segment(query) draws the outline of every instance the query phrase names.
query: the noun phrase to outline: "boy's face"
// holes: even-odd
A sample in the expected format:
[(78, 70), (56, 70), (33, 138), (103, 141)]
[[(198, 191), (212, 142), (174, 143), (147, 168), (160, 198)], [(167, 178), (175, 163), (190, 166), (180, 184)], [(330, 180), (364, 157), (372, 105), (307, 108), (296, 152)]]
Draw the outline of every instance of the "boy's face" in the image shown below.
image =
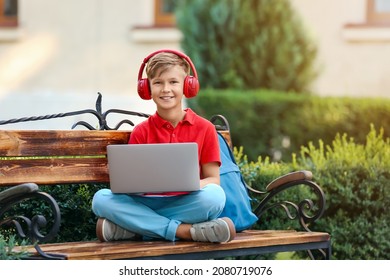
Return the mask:
[(175, 65), (162, 72), (158, 73), (154, 78), (150, 79), (150, 86), (152, 98), (156, 104), (158, 110), (166, 110), (182, 108), (183, 89), (184, 85), (184, 81), (187, 75), (181, 66)]

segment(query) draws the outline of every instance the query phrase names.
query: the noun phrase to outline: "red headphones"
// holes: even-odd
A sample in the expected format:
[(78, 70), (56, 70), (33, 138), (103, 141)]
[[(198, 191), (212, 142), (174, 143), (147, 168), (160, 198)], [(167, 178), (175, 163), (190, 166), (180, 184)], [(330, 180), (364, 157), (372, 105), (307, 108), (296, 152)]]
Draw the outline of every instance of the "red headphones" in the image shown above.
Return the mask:
[(196, 70), (190, 58), (184, 54), (178, 51), (166, 49), (164, 49), (152, 53), (144, 59), (142, 64), (139, 70), (138, 79), (138, 83), (137, 90), (140, 97), (145, 100), (149, 100), (152, 98), (148, 79), (146, 78), (141, 78), (145, 67), (150, 58), (159, 53), (163, 52), (167, 52), (175, 54), (182, 58), (186, 60), (190, 66), (194, 76), (187, 75), (185, 79), (184, 84), (183, 92), (186, 98), (191, 98), (196, 96), (198, 92), (200, 87), (198, 79)]

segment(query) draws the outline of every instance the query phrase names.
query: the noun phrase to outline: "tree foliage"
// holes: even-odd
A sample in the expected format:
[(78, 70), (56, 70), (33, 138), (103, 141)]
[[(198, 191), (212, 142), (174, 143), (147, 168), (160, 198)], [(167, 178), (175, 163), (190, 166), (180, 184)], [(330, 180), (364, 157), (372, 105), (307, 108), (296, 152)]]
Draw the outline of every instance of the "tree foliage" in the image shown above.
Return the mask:
[(176, 13), (177, 25), (184, 35), (181, 44), (183, 49), (195, 62), (202, 87), (251, 89), (266, 88), (285, 91), (308, 92), (311, 83), (317, 74), (315, 67), (315, 58), (318, 50), (308, 37), (300, 20), (288, 0), (184, 0), (178, 2)]

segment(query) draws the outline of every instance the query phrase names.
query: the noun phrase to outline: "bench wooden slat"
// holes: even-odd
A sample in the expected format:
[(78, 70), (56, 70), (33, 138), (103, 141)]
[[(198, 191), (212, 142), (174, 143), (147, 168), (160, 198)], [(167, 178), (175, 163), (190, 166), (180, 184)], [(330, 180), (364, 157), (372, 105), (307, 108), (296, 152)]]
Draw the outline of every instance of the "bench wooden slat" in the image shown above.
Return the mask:
[(72, 155), (76, 156), (89, 155), (102, 155), (106, 154), (106, 146), (110, 144), (127, 144), (130, 135), (130, 131), (96, 131), (74, 130), (61, 130), (57, 131), (51, 130), (19, 131), (11, 130), (9, 131), (1, 131), (0, 136), (0, 156), (14, 157), (23, 156), (67, 156)]
[(0, 185), (10, 185), (8, 186), (29, 182), (33, 182), (37, 184), (57, 184), (101, 182), (108, 182), (109, 180), (106, 157), (101, 158), (64, 158), (15, 160), (5, 160), (0, 167)]
[[(81, 182), (85, 183), (100, 182), (107, 183), (109, 180), (107, 167), (106, 152), (106, 146), (110, 144), (127, 144), (131, 131), (100, 131), (78, 130), (2, 130), (0, 134), (0, 157), (6, 158), (5, 160), (0, 159), (0, 186), (9, 186), (29, 182), (33, 182), (39, 185), (44, 184), (60, 184), (77, 183)], [(88, 156), (88, 158), (55, 158), (58, 157), (71, 157), (69, 156), (82, 157)], [(229, 139), (230, 133), (222, 131), (222, 134)], [(105, 158), (91, 158), (91, 156), (100, 156)], [(14, 157), (23, 157), (23, 159), (17, 159)], [(25, 157), (38, 157), (30, 159)]]
[(231, 137), (230, 132), (231, 131), (225, 130), (221, 131), (218, 132), (225, 138), (225, 139), (230, 147), (233, 148)]
[[(71, 260), (96, 259), (121, 259), (162, 257), (176, 255), (179, 260), (182, 255), (203, 252), (212, 252), (265, 247), (281, 245), (306, 244), (329, 241), (330, 237), (328, 233), (312, 232), (301, 232), (277, 230), (278, 231), (270, 230), (262, 231), (248, 230), (237, 234), (237, 237), (229, 243), (220, 244), (210, 243), (181, 241), (176, 242), (160, 241), (126, 241), (104, 242), (95, 241), (62, 243), (54, 244), (41, 245), (41, 248), (47, 253), (65, 254), (67, 259)], [(28, 250), (34, 254), (34, 248)]]

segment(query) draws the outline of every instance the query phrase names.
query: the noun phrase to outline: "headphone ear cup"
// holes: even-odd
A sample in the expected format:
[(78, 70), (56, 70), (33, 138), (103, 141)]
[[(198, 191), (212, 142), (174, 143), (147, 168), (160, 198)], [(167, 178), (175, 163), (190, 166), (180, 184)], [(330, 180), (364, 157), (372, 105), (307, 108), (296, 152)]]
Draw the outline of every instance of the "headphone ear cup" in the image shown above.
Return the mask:
[(183, 92), (186, 98), (191, 98), (196, 96), (198, 92), (200, 87), (198, 79), (192, 76), (188, 76), (185, 78)]
[(139, 79), (138, 82), (137, 91), (140, 97), (145, 100), (149, 100), (152, 98), (151, 96), (148, 79), (144, 78), (145, 79)]

